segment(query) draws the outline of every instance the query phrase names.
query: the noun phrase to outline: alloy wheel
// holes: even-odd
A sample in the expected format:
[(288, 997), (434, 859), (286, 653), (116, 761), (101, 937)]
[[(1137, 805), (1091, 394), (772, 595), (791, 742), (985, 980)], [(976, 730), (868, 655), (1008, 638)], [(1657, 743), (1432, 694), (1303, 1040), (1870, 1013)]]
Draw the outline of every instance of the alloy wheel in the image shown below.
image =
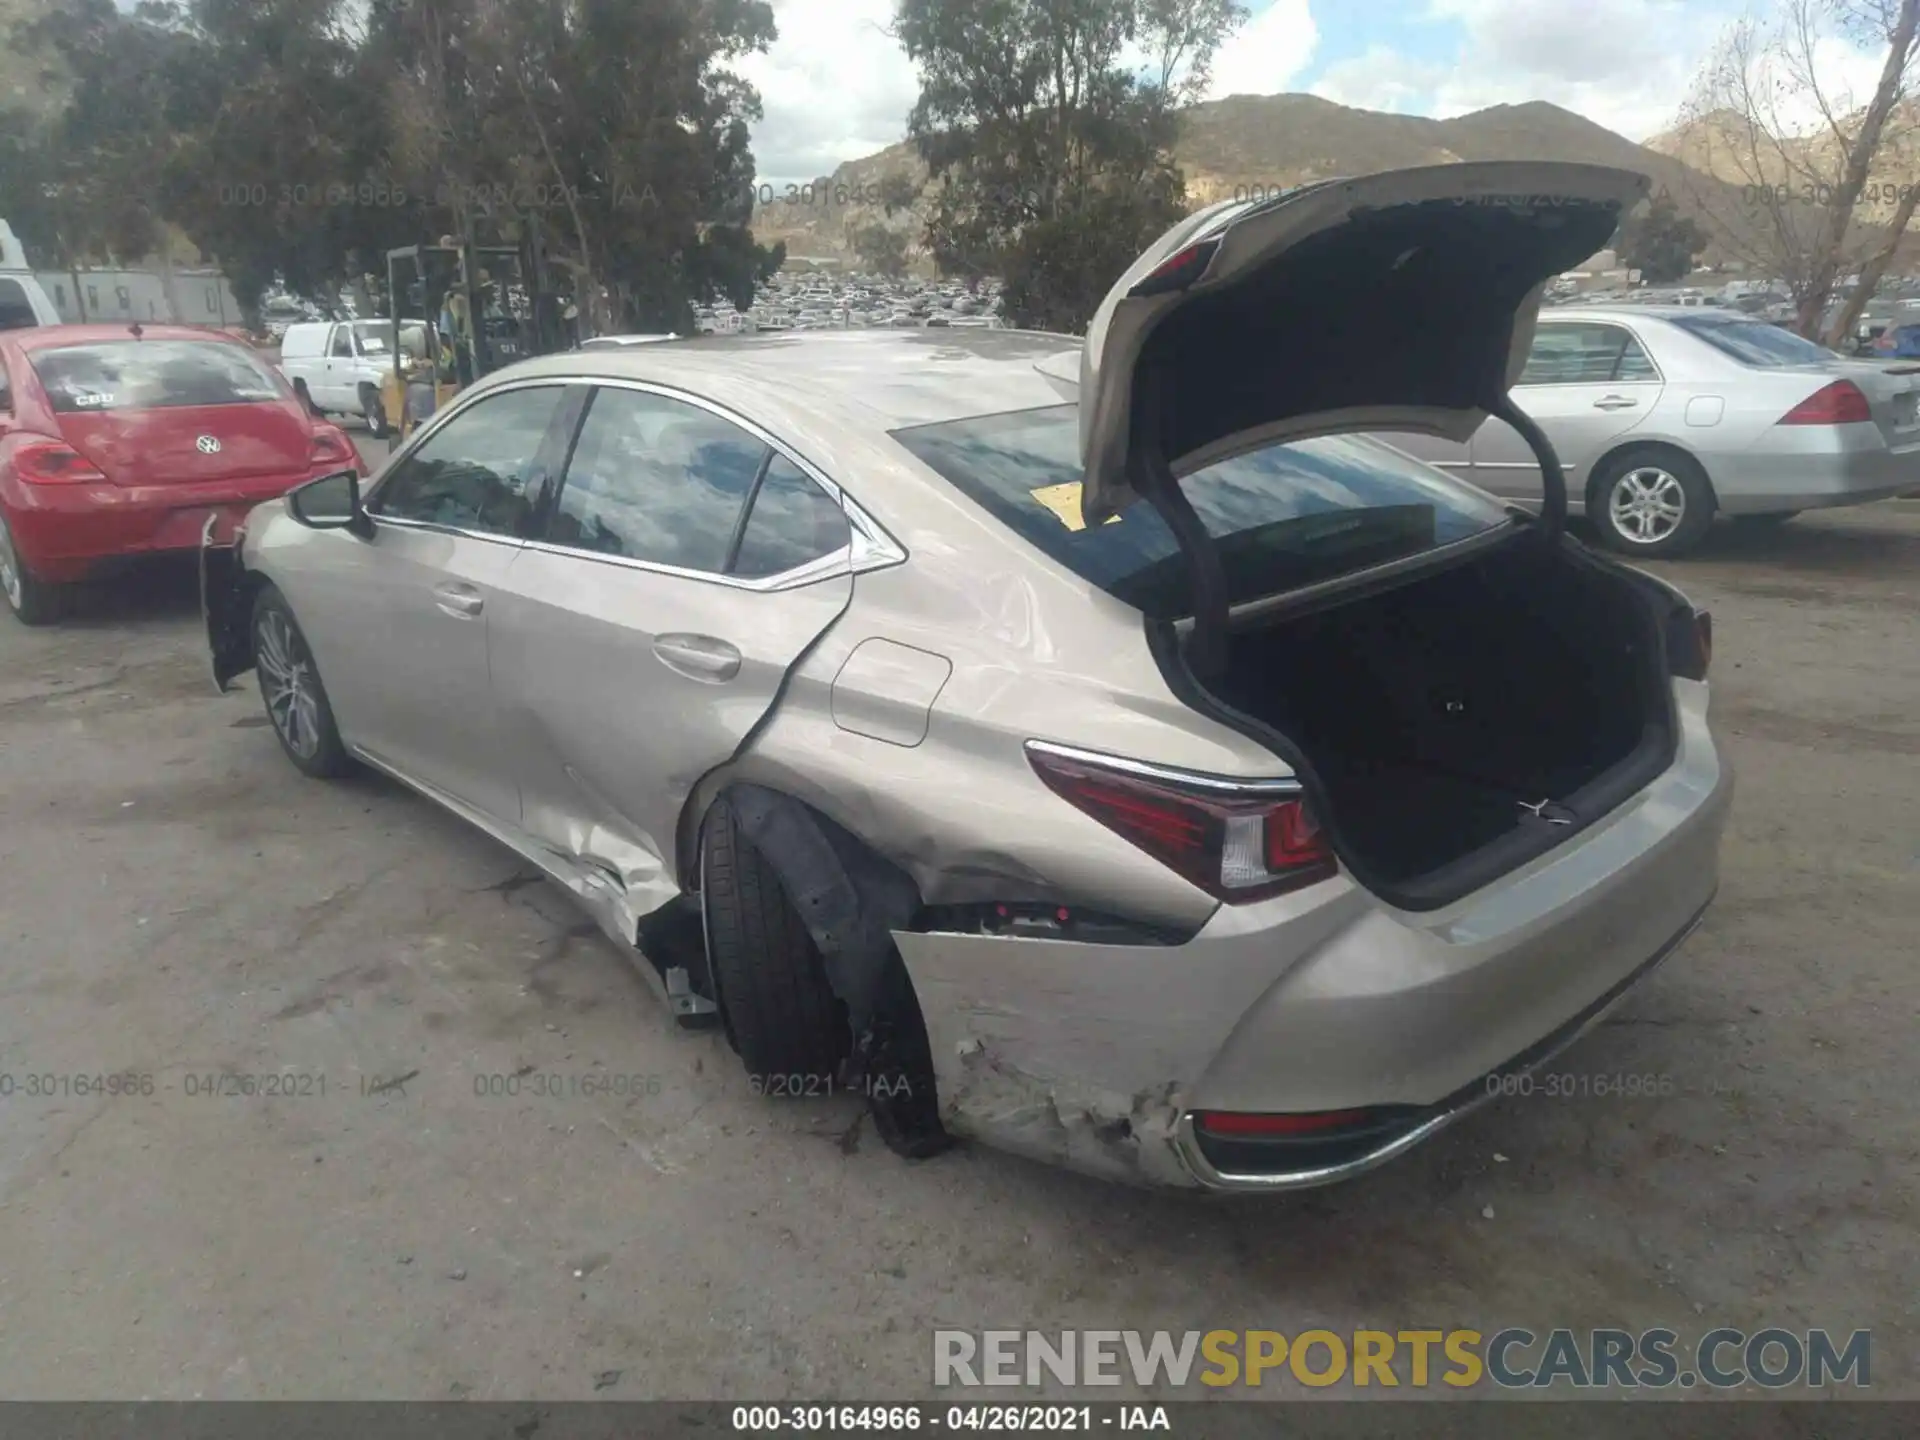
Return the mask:
[(285, 613), (271, 609), (261, 617), (256, 637), (256, 663), (270, 719), (288, 748), (303, 759), (315, 756), (321, 744), (317, 678), (305, 648)]
[(3, 516), (0, 516), (0, 593), (4, 593), (8, 605), (17, 612), (24, 606), (24, 589), (20, 566), (14, 549), (10, 531)]
[(1658, 465), (1642, 465), (1627, 471), (1615, 483), (1609, 497), (1609, 517), (1617, 534), (1630, 544), (1650, 546), (1665, 540), (1679, 528), (1686, 514), (1686, 493), (1678, 477)]

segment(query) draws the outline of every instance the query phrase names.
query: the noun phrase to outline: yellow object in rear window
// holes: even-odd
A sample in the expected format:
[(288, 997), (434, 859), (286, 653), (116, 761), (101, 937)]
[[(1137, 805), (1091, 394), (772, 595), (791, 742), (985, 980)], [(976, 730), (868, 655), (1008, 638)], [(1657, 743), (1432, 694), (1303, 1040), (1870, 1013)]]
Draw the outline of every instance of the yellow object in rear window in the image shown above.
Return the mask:
[[(1075, 481), (1036, 488), (1029, 491), (1030, 496), (1058, 518), (1069, 531), (1080, 531), (1086, 528), (1082, 513), (1082, 482)], [(1112, 516), (1106, 523), (1116, 523), (1120, 517)]]

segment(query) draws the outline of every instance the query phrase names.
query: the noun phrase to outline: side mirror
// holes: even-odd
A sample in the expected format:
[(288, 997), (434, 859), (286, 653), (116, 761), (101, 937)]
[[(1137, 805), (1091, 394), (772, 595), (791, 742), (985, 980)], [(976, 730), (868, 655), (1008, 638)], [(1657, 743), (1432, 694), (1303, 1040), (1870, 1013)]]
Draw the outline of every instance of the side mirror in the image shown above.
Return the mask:
[(289, 511), (295, 520), (306, 527), (318, 530), (346, 530), (362, 538), (371, 538), (373, 525), (362, 503), (359, 476), (355, 470), (347, 469), (314, 479), (288, 492), (286, 497)]

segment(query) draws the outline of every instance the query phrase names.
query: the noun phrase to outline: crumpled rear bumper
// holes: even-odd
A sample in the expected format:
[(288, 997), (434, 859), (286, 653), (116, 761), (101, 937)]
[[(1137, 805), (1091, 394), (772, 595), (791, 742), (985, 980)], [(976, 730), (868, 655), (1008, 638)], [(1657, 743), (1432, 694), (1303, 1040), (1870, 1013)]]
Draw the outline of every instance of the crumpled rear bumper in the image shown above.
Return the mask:
[[(1509, 1072), (1539, 1064), (1593, 1023), (1689, 934), (1717, 888), (1719, 844), (1733, 788), (1706, 726), (1706, 686), (1675, 682), (1683, 736), (1674, 765), (1646, 789), (1574, 840), (1453, 906), (1419, 915), (1389, 910), (1343, 876), (1267, 902), (1221, 909), (1187, 945), (1098, 945), (986, 935), (900, 933), (897, 937), (926, 1020), (944, 1123), (957, 1134), (1088, 1172), (1157, 1186), (1279, 1190), (1328, 1183), (1382, 1164), (1467, 1112)], [(1211, 1160), (1194, 1123), (1195, 1112), (1283, 1113), (1380, 1110), (1398, 1123), (1353, 1153), (1278, 1155), (1257, 1174)]]

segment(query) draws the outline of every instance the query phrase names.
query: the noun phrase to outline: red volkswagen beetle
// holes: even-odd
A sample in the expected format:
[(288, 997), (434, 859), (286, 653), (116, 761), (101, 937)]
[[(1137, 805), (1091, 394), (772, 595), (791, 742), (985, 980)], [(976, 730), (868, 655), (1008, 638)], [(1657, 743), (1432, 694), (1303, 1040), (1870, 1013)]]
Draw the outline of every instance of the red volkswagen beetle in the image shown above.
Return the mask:
[(0, 333), (0, 587), (12, 612), (30, 625), (58, 618), (69, 586), (114, 559), (195, 550), (210, 513), (236, 519), (251, 507), (315, 476), (364, 466), (345, 432), (308, 412), (285, 382), (248, 345), (214, 332), (174, 326), (49, 326)]

